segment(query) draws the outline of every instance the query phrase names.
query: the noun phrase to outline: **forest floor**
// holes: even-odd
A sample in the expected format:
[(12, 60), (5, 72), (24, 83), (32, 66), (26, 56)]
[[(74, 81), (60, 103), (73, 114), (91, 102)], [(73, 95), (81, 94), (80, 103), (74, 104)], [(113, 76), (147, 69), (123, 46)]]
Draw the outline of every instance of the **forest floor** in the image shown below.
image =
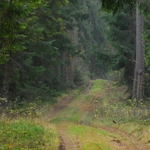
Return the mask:
[(92, 81), (89, 86), (86, 88), (85, 92), (80, 93), (78, 96), (69, 95), (64, 98), (54, 106), (50, 113), (47, 117), (51, 117), (51, 122), (55, 124), (57, 128), (60, 138), (61, 143), (59, 149), (60, 150), (149, 150), (150, 147), (146, 141), (142, 141), (137, 137), (132, 134), (128, 133), (124, 130), (120, 128), (117, 121), (112, 119), (104, 121), (105, 117), (101, 120), (100, 115), (98, 115), (98, 105), (102, 102), (104, 92), (103, 89), (99, 89), (93, 88), (93, 93), (91, 89), (93, 85)]

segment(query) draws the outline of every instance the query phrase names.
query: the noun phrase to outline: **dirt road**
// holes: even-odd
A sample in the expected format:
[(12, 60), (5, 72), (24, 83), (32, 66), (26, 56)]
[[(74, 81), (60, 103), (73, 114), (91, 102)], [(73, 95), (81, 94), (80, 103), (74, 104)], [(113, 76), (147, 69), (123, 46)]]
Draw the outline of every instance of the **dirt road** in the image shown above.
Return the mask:
[[(98, 128), (108, 133), (108, 140), (106, 136), (106, 141), (108, 144), (112, 149), (113, 150), (150, 150), (150, 147), (140, 141), (134, 137), (130, 135), (119, 129), (109, 126), (110, 127), (103, 126), (95, 127), (96, 128)], [(77, 137), (72, 138), (71, 136), (64, 131), (63, 132), (63, 128), (59, 128), (58, 129), (58, 130), (60, 137), (61, 144), (60, 145), (59, 150), (82, 150), (82, 147), (80, 141)], [(55, 119), (59, 113), (61, 113), (62, 110), (67, 108), (72, 101), (74, 97), (75, 96), (69, 95), (63, 99), (54, 107), (52, 112), (51, 113), (50, 117), (51, 119)], [(81, 94), (82, 95), (88, 93), (88, 90), (90, 90), (89, 86), (87, 91)], [(90, 82), (90, 86), (92, 85)], [(60, 125), (58, 126), (60, 127)], [(99, 149), (101, 149), (100, 147)]]

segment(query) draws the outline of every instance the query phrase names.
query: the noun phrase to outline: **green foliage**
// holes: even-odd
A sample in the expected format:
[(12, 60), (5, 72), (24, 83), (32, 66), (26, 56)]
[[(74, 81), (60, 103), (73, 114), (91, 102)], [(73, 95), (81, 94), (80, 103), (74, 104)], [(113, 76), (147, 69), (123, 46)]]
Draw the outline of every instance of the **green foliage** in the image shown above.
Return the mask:
[[(40, 116), (40, 112), (38, 112), (38, 107), (41, 103), (41, 99), (40, 98), (36, 98), (35, 100), (31, 102), (27, 102), (26, 100), (20, 100), (19, 98), (14, 101), (10, 101), (9, 99), (9, 101), (5, 98), (4, 100), (4, 98), (0, 98), (0, 103), (5, 104), (7, 103), (7, 104), (6, 108), (4, 110), (3, 105), (0, 104), (0, 109), (2, 116), (7, 116), (11, 118), (23, 117), (26, 118), (32, 118), (36, 117), (35, 118)], [(9, 103), (8, 105), (8, 101)]]
[(145, 94), (148, 98), (149, 96), (149, 92), (150, 88), (149, 83), (150, 83), (149, 79), (150, 71), (149, 73), (150, 67), (150, 41), (149, 43), (150, 35), (150, 24), (149, 20), (150, 16), (149, 11), (148, 12), (147, 7), (148, 7), (150, 6), (146, 3), (142, 3), (142, 5), (140, 5), (140, 8), (142, 12), (144, 19), (144, 27), (143, 32), (144, 32), (143, 36), (145, 47), (145, 57), (144, 55), (145, 59), (146, 68), (145, 71)]
[(111, 11), (115, 12), (120, 9), (123, 8), (124, 5), (129, 4), (132, 9), (135, 5), (136, 1), (137, 0), (118, 0), (117, 2), (114, 0), (108, 1), (110, 0), (101, 0), (103, 9), (107, 11)]
[(149, 59), (150, 61), (149, 57), (150, 59), (150, 45), (149, 41), (150, 37), (150, 24), (149, 20), (150, 16), (148, 13), (145, 17), (145, 25), (143, 38), (144, 38), (146, 49), (146, 55), (145, 56), (146, 60), (146, 64), (148, 71), (149, 69), (150, 63)]
[(79, 86), (83, 85), (83, 79), (84, 81), (83, 76), (83, 75), (80, 69), (79, 71), (76, 67), (74, 70), (74, 83)]
[[(135, 47), (135, 13), (134, 13), (131, 15), (129, 11), (129, 6), (125, 6), (122, 11), (120, 11), (113, 15), (109, 14), (104, 14), (104, 16), (103, 17), (106, 22), (107, 26), (108, 29), (106, 31), (107, 35), (107, 39), (108, 39), (113, 48), (113, 52), (109, 55), (111, 62), (110, 68), (114, 70), (119, 70), (124, 69), (124, 73), (121, 81), (129, 86), (130, 89), (132, 86), (132, 82), (134, 71), (134, 67)], [(111, 58), (110, 56), (111, 54)]]
[(10, 52), (12, 52), (21, 51), (26, 49), (25, 45), (25, 41), (28, 36), (27, 35), (23, 33), (26, 29), (28, 25), (28, 21), (26, 17), (33, 12), (33, 11), (41, 2), (40, 0), (35, 2), (29, 0), (28, 3), (23, 1), (16, 1), (18, 2), (8, 1), (0, 2), (1, 3), (0, 8), (0, 15), (1, 19), (0, 24), (0, 30), (1, 34), (0, 38), (1, 44), (1, 56), (0, 61), (1, 59), (1, 64), (9, 60)]
[[(86, 13), (86, 17), (82, 22), (79, 27), (79, 34), (81, 46), (82, 47), (80, 56), (85, 60), (89, 67), (90, 73), (92, 73), (93, 78), (95, 78), (104, 77), (106, 72), (109, 70), (109, 63), (104, 63), (107, 61), (105, 60), (100, 58), (100, 56), (104, 56), (107, 53), (105, 49), (106, 49), (106, 41), (104, 33), (105, 29), (105, 24), (103, 20), (101, 18), (101, 13), (100, 4), (98, 0), (96, 0), (93, 2), (89, 0), (87, 0), (79, 4), (83, 6), (82, 10)], [(107, 52), (110, 53), (110, 50)], [(103, 27), (103, 31), (102, 29)]]
[[(9, 60), (10, 75), (9, 79), (10, 87), (10, 98), (13, 102), (19, 95), (20, 99), (25, 99), (29, 101), (38, 96), (43, 96), (43, 99), (48, 99), (51, 101), (52, 97), (58, 94), (59, 92), (68, 88), (83, 85), (87, 79), (84, 74), (80, 66), (76, 64), (74, 58), (78, 56), (84, 58), (88, 64), (91, 73), (93, 73), (93, 78), (98, 77), (105, 77), (105, 73), (112, 67), (110, 63), (116, 59), (119, 69), (125, 66), (127, 67), (131, 64), (127, 62), (130, 59), (125, 56), (130, 50), (130, 44), (127, 46), (116, 43), (118, 49), (124, 54), (120, 57), (120, 53), (115, 57), (112, 54), (115, 48), (106, 41), (105, 32), (101, 30), (102, 28), (106, 29), (107, 28), (101, 17), (102, 13), (100, 13), (100, 4), (98, 0), (92, 1), (88, 0), (80, 2), (81, 1), (51, 0), (52, 1), (45, 0), (33, 1), (29, 0), (26, 2), (22, 1), (12, 2), (12, 4), (8, 2), (1, 3), (0, 16), (2, 17), (1, 26), (2, 33), (0, 37), (0, 41), (3, 46), (1, 50), (4, 51), (0, 55), (2, 59), (0, 59), (1, 63), (5, 63), (5, 60)], [(112, 24), (117, 28), (118, 26), (115, 22), (119, 21), (120, 26), (119, 26), (118, 30), (125, 30), (130, 22), (127, 18), (125, 13), (122, 12), (120, 16), (118, 15)], [(79, 44), (75, 46), (73, 43), (74, 32), (74, 28), (78, 28), (78, 40)], [(121, 40), (128, 34), (125, 34), (121, 37), (116, 37)], [(1, 9), (3, 5), (5, 9)], [(1, 70), (2, 70), (4, 66), (3, 64)], [(128, 70), (126, 74), (130, 73)], [(115, 34), (115, 30), (114, 32), (111, 34)], [(3, 76), (1, 73), (1, 79)], [(116, 33), (121, 35), (120, 33)], [(86, 76), (88, 76), (87, 72)]]
[[(66, 81), (63, 79), (66, 78), (66, 71), (61, 70), (61, 68), (67, 68), (70, 64), (70, 59), (76, 54), (75, 47), (72, 42), (69, 38), (66, 32), (66, 27), (65, 18), (63, 21), (62, 8), (68, 4), (68, 1), (64, 0), (54, 1), (55, 0), (49, 1), (45, 0), (36, 2), (34, 1), (24, 2), (19, 2), (6, 5), (7, 14), (3, 13), (3, 10), (1, 10), (1, 17), (3, 14), (4, 21), (0, 23), (5, 23), (9, 25), (8, 30), (1, 28), (3, 32), (9, 35), (9, 39), (7, 36), (1, 34), (2, 39), (0, 41), (3, 45), (4, 43), (3, 36), (7, 38), (12, 41), (8, 41), (11, 45), (6, 44), (5, 49), (7, 49), (5, 54), (2, 51), (0, 61), (5, 64), (5, 60), (9, 60), (10, 68), (10, 76), (9, 82), (11, 91), (10, 96), (11, 101), (14, 101), (15, 98), (19, 96), (21, 99), (25, 99), (29, 101), (39, 95), (44, 96), (43, 99), (51, 99), (51, 97), (57, 95), (58, 91), (59, 91), (67, 87), (68, 83), (64, 84)], [(63, 59), (64, 52), (66, 56)], [(9, 10), (9, 6), (10, 6), (12, 10)], [(16, 47), (15, 44), (19, 44)], [(13, 11), (12, 14), (9, 12)], [(7, 41), (7, 39), (4, 40)]]

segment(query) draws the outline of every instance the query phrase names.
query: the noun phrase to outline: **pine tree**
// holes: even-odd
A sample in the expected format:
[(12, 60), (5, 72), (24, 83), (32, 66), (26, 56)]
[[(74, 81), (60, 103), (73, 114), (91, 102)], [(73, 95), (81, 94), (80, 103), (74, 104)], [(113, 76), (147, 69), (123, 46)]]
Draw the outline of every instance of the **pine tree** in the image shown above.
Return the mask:
[(135, 14), (133, 9), (132, 14), (131, 16), (131, 11), (128, 5), (123, 8), (124, 9), (119, 11), (114, 14), (107, 14), (103, 17), (106, 22), (107, 26), (107, 38), (110, 43), (113, 47), (113, 52), (109, 55), (112, 55), (111, 62), (111, 69), (119, 71), (119, 70), (123, 70), (123, 75), (121, 81), (123, 83), (127, 84), (130, 89), (132, 88), (132, 83), (134, 74), (133, 72), (134, 68), (135, 46)]
[(10, 67), (10, 62), (11, 54), (15, 52), (24, 50), (26, 49), (24, 41), (27, 36), (26, 34), (23, 34), (23, 32), (26, 28), (28, 24), (26, 17), (42, 2), (39, 0), (40, 1), (35, 1), (27, 0), (26, 2), (24, 1), (15, 1), (12, 0), (8, 1), (1, 1), (0, 4), (0, 17), (1, 19), (0, 24), (0, 28), (1, 36), (0, 34), (1, 47), (1, 51), (0, 60), (1, 64), (4, 64), (4, 71), (3, 86), (3, 90), (2, 95), (4, 98), (8, 98), (9, 92), (9, 85)]

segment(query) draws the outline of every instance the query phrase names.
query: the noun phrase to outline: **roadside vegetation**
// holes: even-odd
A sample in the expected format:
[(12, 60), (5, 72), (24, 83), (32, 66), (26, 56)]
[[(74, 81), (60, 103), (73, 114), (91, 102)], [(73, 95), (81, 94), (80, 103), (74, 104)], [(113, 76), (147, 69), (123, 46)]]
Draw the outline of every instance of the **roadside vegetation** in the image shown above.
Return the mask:
[[(128, 139), (124, 133), (128, 135), (133, 136), (138, 140), (140, 140), (145, 143), (145, 146), (149, 144), (150, 138), (149, 127), (150, 129), (149, 113), (150, 115), (149, 104), (148, 102), (143, 103), (142, 100), (138, 105), (133, 99), (133, 101), (126, 99), (129, 95), (125, 93), (128, 87), (119, 85), (115, 82), (110, 81), (106, 80), (99, 79), (91, 81), (91, 87), (88, 92), (87, 90), (84, 91), (79, 89), (71, 92), (65, 93), (58, 97), (57, 98), (58, 104), (52, 104), (47, 102), (44, 103), (39, 100), (25, 106), (20, 107), (13, 110), (12, 108), (7, 108), (7, 112), (3, 112), (1, 117), (0, 126), (0, 135), (1, 133), (0, 142), (0, 149), (5, 150), (11, 149), (12, 150), (23, 150), (27, 149), (34, 150), (58, 150), (61, 144), (64, 139), (63, 143), (67, 148), (65, 149), (79, 150), (100, 150), (98, 149), (106, 150), (121, 149), (120, 144), (118, 143), (123, 143), (124, 148), (126, 145), (135, 146)], [(73, 95), (71, 100), (69, 100), (66, 106), (65, 101), (69, 95)], [(58, 110), (57, 112), (55, 109), (56, 105)], [(60, 108), (63, 106), (65, 108)], [(58, 105), (61, 103), (61, 106)]]

